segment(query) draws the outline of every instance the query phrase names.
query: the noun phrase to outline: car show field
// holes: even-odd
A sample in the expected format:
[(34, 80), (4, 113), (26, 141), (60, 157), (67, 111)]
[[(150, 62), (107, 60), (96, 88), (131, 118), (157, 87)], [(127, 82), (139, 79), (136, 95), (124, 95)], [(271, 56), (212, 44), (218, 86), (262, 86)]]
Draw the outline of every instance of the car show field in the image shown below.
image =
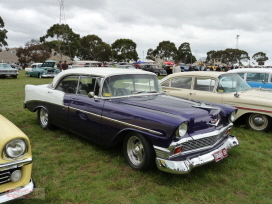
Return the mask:
[(236, 136), (239, 141), (240, 145), (228, 152), (228, 156), (220, 161), (220, 154), (225, 152), (217, 152), (218, 162), (211, 163), (194, 169), (188, 174), (178, 175), (166, 173), (155, 168), (149, 171), (138, 171), (133, 169), (128, 165), (123, 155), (122, 146), (113, 147), (109, 149), (105, 149), (98, 145), (63, 129), (46, 130), (40, 127), (36, 115), (24, 108), (25, 92), (25, 85), (30, 84), (35, 85), (50, 84), (53, 80), (49, 78), (36, 78), (25, 75), (24, 70), (20, 70), (17, 79), (7, 78), (0, 80), (1, 95), (0, 102), (0, 113), (11, 121), (17, 126), (29, 137), (32, 148), (33, 163), (32, 177), (37, 187), (45, 190), (44, 199), (26, 199), (18, 200), (17, 203), (122, 203), (239, 203), (270, 203), (272, 198), (271, 191), (271, 176), (272, 166), (271, 159), (272, 155), (271, 148), (271, 131), (266, 133), (250, 130), (239, 124), (234, 123), (231, 133)]

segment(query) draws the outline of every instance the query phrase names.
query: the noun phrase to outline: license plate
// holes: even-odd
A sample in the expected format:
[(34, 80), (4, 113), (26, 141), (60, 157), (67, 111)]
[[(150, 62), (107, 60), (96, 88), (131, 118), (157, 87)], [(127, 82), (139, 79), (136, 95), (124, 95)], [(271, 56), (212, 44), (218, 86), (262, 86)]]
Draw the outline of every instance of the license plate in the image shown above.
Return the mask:
[(10, 77), (12, 75), (6, 75), (6, 77)]
[(218, 151), (213, 154), (216, 162), (217, 162), (228, 156), (227, 149), (225, 148), (223, 149)]

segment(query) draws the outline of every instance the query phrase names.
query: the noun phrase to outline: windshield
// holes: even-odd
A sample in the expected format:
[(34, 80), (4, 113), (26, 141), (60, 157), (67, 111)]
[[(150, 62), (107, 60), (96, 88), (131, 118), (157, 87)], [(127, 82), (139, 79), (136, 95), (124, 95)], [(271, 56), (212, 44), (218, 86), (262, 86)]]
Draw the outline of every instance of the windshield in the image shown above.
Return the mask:
[(224, 74), (220, 76), (219, 77), (218, 92), (232, 92), (243, 91), (251, 89), (251, 87), (237, 74)]
[(12, 69), (12, 67), (8, 64), (0, 64), (0, 68), (7, 68)]
[(103, 97), (110, 97), (127, 96), (139, 94), (156, 93), (163, 93), (162, 89), (160, 85), (156, 76), (152, 75), (143, 75), (139, 74), (141, 75), (120, 75), (108, 77), (105, 81), (103, 85), (102, 94)]

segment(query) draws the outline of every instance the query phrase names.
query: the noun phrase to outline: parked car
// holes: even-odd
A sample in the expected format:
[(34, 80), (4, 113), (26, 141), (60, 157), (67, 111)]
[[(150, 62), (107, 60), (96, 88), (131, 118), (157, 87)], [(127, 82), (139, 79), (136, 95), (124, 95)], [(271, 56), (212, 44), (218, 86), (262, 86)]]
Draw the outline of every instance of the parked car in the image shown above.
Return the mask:
[(272, 69), (270, 68), (242, 68), (238, 69), (232, 70), (227, 71), (231, 73), (236, 73), (240, 75), (251, 87), (259, 88), (259, 87), (263, 88), (267, 88), (272, 89)]
[(55, 68), (56, 63), (57, 62), (52, 60), (48, 60), (44, 62), (40, 67), (32, 68), (32, 70), (28, 72), (28, 76), (33, 77), (43, 78), (54, 77), (60, 72), (60, 70)]
[(117, 68), (130, 69), (136, 69), (134, 66), (130, 65), (118, 65)]
[(49, 85), (26, 85), (24, 107), (33, 112), (36, 112), (40, 126), (45, 129), (50, 129), (55, 126), (60, 127), (82, 136), (106, 147), (110, 147), (123, 142), (124, 155), (131, 168), (138, 170), (146, 170), (151, 168), (156, 164), (160, 170), (172, 173), (181, 174), (188, 173), (193, 168), (210, 162), (217, 161), (227, 156), (227, 151), (240, 143), (230, 133), (237, 110), (231, 106), (207, 104), (180, 99), (165, 95), (154, 73), (136, 69), (132, 70), (115, 68), (95, 68), (89, 69), (80, 68), (67, 70), (58, 74)]
[(17, 78), (18, 74), (19, 74), (17, 69), (11, 67), (9, 64), (5, 63), (0, 63), (0, 77), (7, 78), (5, 77), (10, 77)]
[(167, 95), (182, 97), (192, 100), (200, 100), (230, 105), (238, 108), (238, 110), (236, 119), (243, 119), (250, 128), (259, 131), (269, 131), (272, 127), (272, 106), (271, 102), (272, 98), (272, 92), (258, 89), (252, 89), (237, 73), (221, 72), (210, 72), (201, 71), (197, 72), (184, 72), (170, 75), (162, 79), (160, 82)]
[(26, 67), (25, 70), (25, 74), (27, 74), (28, 76), (29, 72), (31, 72), (33, 68), (40, 68), (43, 63), (33, 63), (33, 65), (32, 63), (30, 67)]
[(162, 68), (166, 71), (167, 75), (171, 74), (174, 72), (172, 70), (174, 65), (163, 65), (163, 67)]
[(34, 188), (34, 183), (31, 178), (32, 166), (32, 159), (31, 148), (30, 143), (28, 138), (22, 131), (6, 118), (0, 114), (0, 128), (1, 132), (0, 136), (1, 140), (0, 147), (1, 151), (0, 166), (0, 203), (6, 202), (28, 194), (32, 192)]
[(161, 68), (157, 65), (142, 65), (141, 68), (143, 70), (155, 73), (157, 76), (163, 76), (167, 75), (167, 72), (163, 69)]
[(23, 68), (21, 66), (14, 63), (12, 63), (9, 65), (13, 68), (17, 69), (18, 70), (22, 70)]

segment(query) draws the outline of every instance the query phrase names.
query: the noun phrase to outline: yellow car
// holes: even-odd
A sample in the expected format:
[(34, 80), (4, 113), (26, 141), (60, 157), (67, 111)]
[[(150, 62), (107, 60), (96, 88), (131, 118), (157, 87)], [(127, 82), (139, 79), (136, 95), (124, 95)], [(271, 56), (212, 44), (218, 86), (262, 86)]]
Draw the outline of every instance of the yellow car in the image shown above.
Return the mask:
[(1, 130), (0, 139), (0, 149), (1, 153), (0, 164), (0, 203), (6, 202), (17, 198), (25, 196), (33, 191), (34, 187), (34, 183), (31, 178), (32, 166), (32, 156), (30, 142), (27, 136), (17, 127), (6, 118), (0, 114), (0, 132)]

